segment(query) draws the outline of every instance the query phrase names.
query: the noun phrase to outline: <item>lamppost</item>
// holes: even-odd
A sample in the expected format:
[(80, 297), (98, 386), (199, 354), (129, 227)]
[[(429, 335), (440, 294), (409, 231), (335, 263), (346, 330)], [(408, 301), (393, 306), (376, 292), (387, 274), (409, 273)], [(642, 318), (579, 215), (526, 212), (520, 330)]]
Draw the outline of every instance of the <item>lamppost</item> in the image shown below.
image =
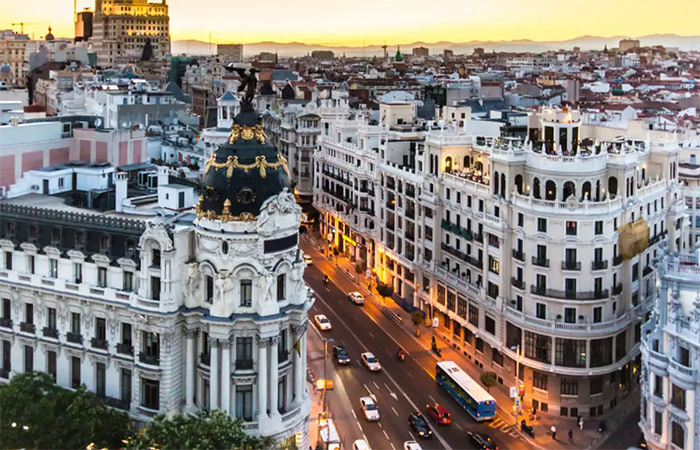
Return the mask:
[(520, 345), (518, 345), (510, 348), (516, 352), (516, 361), (515, 384), (514, 411), (515, 415), (515, 425), (517, 428), (518, 422), (519, 411), (520, 403), (520, 396), (519, 389), (520, 385), (519, 374)]
[(324, 380), (323, 385), (322, 402), (323, 412), (325, 415), (327, 408), (326, 396), (327, 380), (327, 374), (326, 369), (327, 365), (326, 360), (327, 360), (327, 356), (328, 342), (333, 343), (335, 339), (331, 338), (322, 338), (324, 342), (324, 359), (323, 372)]

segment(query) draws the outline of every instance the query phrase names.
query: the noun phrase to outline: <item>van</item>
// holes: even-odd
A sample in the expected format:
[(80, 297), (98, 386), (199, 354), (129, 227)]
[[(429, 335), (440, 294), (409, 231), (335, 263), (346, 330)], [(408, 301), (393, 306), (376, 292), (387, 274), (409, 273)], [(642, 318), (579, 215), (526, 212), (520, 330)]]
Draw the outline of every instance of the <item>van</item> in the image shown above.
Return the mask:
[(359, 440), (354, 441), (352, 445), (352, 449), (355, 450), (371, 450), (369, 446), (366, 441), (362, 439), (357, 439)]

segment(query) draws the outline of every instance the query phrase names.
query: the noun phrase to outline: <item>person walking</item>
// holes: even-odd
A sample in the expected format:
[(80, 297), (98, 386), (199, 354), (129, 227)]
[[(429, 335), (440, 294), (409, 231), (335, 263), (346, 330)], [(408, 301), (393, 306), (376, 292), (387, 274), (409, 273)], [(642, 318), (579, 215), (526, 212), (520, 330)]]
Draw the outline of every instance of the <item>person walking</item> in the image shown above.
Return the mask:
[(583, 418), (582, 416), (578, 416), (578, 425), (581, 431), (582, 429), (583, 431)]
[(556, 429), (555, 425), (552, 425), (550, 431), (551, 429), (552, 439), (555, 440), (556, 440)]
[(568, 442), (572, 444), (573, 444), (573, 432), (571, 428), (568, 432)]

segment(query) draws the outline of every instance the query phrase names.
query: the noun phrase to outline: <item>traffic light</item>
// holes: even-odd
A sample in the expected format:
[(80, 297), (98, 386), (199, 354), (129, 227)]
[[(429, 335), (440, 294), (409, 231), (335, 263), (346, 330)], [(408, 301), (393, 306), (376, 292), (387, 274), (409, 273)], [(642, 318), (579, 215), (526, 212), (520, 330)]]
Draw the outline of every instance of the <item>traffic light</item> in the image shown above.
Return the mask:
[(585, 363), (586, 359), (586, 354), (585, 352), (581, 352), (580, 356), (581, 360), (581, 361)]

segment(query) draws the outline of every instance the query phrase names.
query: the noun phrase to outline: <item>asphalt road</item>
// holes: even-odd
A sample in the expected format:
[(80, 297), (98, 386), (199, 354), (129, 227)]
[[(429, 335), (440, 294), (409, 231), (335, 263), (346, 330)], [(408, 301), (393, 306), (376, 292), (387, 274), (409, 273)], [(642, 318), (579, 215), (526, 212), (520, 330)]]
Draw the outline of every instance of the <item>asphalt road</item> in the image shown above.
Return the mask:
[[(332, 330), (322, 332), (326, 338), (332, 337), (337, 345), (342, 345), (348, 352), (352, 363), (348, 366), (336, 366), (336, 371), (351, 402), (353, 415), (357, 420), (372, 449), (385, 449), (400, 450), (406, 440), (418, 440), (424, 449), (469, 449), (474, 447), (465, 435), (467, 430), (489, 434), (502, 449), (525, 449), (530, 447), (498, 419), (488, 423), (477, 423), (450, 397), (435, 383), (434, 375), (436, 359), (401, 327), (383, 314), (373, 300), (367, 299), (364, 306), (354, 305), (347, 297), (347, 292), (355, 290), (357, 286), (336, 270), (335, 266), (307, 243), (302, 243), (303, 251), (312, 256), (314, 263), (307, 268), (305, 275), (306, 282), (316, 294), (317, 299), (310, 313), (310, 321), (316, 313), (326, 314), (332, 325)], [(424, 412), (426, 405), (436, 402), (444, 406), (452, 413), (452, 424), (440, 427), (428, 418), (434, 434), (432, 439), (420, 439), (408, 426), (408, 415), (415, 411)], [(381, 417), (380, 422), (366, 422), (362, 414), (359, 398), (371, 394), (375, 396)], [(383, 368), (382, 372), (371, 373), (360, 363), (360, 353), (370, 351), (378, 358)], [(396, 360), (396, 352), (399, 346), (407, 350), (408, 356), (404, 362)], [(323, 273), (330, 275), (331, 282), (327, 286), (323, 282)]]

